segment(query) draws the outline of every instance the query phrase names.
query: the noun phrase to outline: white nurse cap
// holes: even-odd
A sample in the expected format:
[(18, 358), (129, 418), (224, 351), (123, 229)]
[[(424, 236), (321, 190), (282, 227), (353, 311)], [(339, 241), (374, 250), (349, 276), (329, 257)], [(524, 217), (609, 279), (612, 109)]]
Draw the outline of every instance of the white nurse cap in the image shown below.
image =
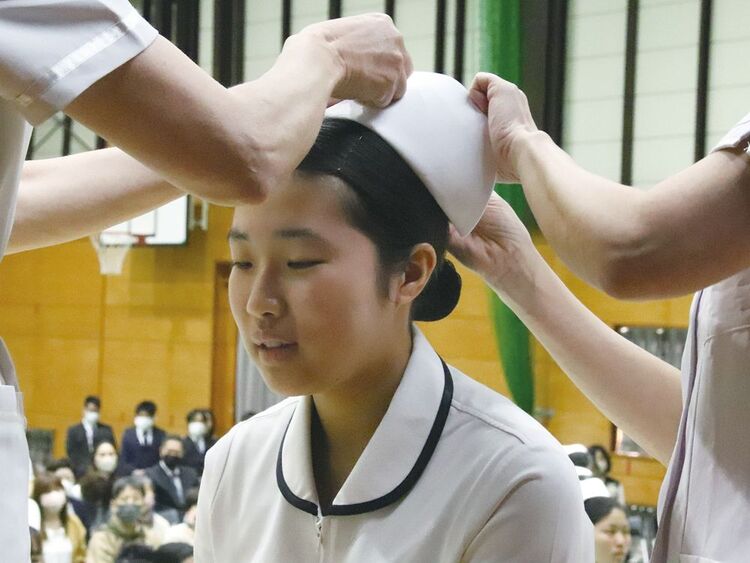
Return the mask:
[(593, 478), (584, 479), (579, 482), (581, 489), (582, 496), (584, 501), (591, 498), (602, 497), (608, 498), (611, 496), (604, 482), (600, 478), (591, 477)]
[(495, 164), (488, 136), (487, 119), (470, 101), (466, 88), (451, 77), (430, 72), (415, 72), (408, 80), (405, 96), (385, 109), (375, 109), (350, 100), (338, 103), (326, 110), (326, 117), (353, 120), (376, 132), (394, 148), (424, 183), (434, 198), (461, 235), (468, 235), (479, 221), (491, 195), (495, 177)]

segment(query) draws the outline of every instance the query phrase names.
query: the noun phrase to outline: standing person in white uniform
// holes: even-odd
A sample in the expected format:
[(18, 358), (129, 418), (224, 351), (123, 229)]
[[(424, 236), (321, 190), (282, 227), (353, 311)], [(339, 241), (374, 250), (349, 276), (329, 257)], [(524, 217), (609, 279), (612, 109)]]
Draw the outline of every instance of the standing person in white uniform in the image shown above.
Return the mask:
[(450, 219), (462, 233), (470, 231), (482, 213), (492, 188), (494, 173), (483, 116), (469, 103), (466, 89), (450, 77), (418, 72), (409, 79), (405, 98), (383, 111), (368, 110), (351, 101), (332, 107), (313, 147), (290, 182), (279, 185), (262, 205), (238, 207), (229, 236), (233, 263), (229, 284), (231, 309), (245, 345), (272, 390), (293, 397), (237, 425), (207, 453), (196, 519), (195, 553), (197, 563), (317, 561), (445, 563), (467, 561), (586, 563), (593, 561), (593, 540), (574, 470), (559, 444), (535, 421), (508, 400), (447, 365), (411, 321), (436, 321), (448, 315), (459, 300), (460, 277), (444, 256)]
[(745, 563), (750, 555), (750, 449), (746, 447), (746, 430), (750, 425), (750, 236), (750, 115), (746, 116), (707, 157), (648, 191), (633, 190), (583, 170), (534, 125), (524, 94), (511, 84), (489, 74), (479, 74), (472, 89), (472, 100), (489, 115), (491, 141), (498, 160), (498, 177), (505, 181), (522, 183), (529, 204), (547, 240), (578, 275), (615, 296), (629, 298), (668, 297), (699, 289), (692, 308), (680, 383), (680, 372), (617, 335), (576, 300), (542, 259), (520, 221), (500, 198), (493, 198), (482, 221), (470, 237), (452, 236), (452, 252), (468, 265), (478, 271), (533, 332), (571, 379), (609, 418), (669, 468), (660, 496), (659, 511), (660, 525), (652, 563)]
[[(18, 251), (69, 240), (131, 217), (176, 197), (178, 193), (162, 177), (185, 190), (224, 204), (262, 199), (273, 182), (291, 172), (314, 140), (329, 97), (352, 98), (383, 106), (402, 94), (411, 65), (400, 35), (386, 16), (362, 16), (313, 25), (288, 41), (274, 67), (263, 78), (227, 91), (148, 25), (126, 0), (80, 0), (75, 3), (50, 0), (7, 0), (0, 2), (0, 258), (4, 254), (13, 225), (10, 249)], [(9, 353), (0, 339), (0, 540), (5, 560), (15, 562), (29, 559), (29, 539), (26, 519), (28, 460), (21, 395)], [(29, 180), (18, 187), (32, 125), (39, 123), (60, 109), (142, 161), (149, 169), (115, 148), (27, 166)]]

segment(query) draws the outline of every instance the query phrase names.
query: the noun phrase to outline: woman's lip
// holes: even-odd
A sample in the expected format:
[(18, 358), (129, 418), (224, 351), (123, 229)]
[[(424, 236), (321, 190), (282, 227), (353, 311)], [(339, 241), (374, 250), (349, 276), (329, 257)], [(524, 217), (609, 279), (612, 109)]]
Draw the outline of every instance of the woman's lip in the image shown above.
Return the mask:
[(298, 349), (297, 343), (288, 343), (277, 347), (270, 348), (263, 345), (256, 345), (255, 347), (260, 360), (264, 363), (282, 363), (293, 358)]

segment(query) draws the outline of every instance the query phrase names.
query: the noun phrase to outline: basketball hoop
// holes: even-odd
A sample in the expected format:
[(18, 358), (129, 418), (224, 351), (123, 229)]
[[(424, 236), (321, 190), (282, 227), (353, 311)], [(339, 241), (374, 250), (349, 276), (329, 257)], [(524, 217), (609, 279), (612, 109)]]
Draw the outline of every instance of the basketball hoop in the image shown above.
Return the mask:
[(138, 238), (128, 233), (109, 233), (105, 232), (97, 235), (91, 235), (90, 239), (97, 253), (100, 267), (100, 273), (103, 275), (121, 275), (126, 255)]

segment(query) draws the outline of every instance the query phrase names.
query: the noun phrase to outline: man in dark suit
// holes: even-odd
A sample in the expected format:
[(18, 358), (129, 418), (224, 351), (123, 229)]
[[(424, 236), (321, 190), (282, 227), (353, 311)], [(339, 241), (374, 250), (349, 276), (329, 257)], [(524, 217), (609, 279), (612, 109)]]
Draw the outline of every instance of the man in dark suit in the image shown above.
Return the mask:
[(157, 408), (154, 402), (146, 400), (138, 404), (135, 409), (134, 427), (127, 428), (123, 434), (121, 452), (121, 462), (137, 469), (145, 469), (157, 463), (160, 458), (159, 450), (165, 436), (165, 432), (154, 424), (154, 420)]
[(153, 482), (155, 497), (154, 511), (167, 519), (173, 524), (181, 523), (186, 507), (186, 494), (188, 490), (199, 485), (199, 479), (196, 471), (192, 468), (183, 464), (184, 453), (182, 439), (178, 436), (172, 435), (165, 438), (160, 449), (160, 459), (158, 463), (146, 470), (146, 474)]
[(95, 446), (102, 441), (108, 441), (116, 445), (115, 439), (111, 427), (99, 421), (101, 402), (97, 396), (87, 396), (84, 401), (82, 422), (68, 428), (66, 438), (66, 448), (67, 456), (70, 460), (77, 478), (79, 478), (85, 473), (91, 462)]
[(198, 475), (202, 475), (204, 464), (205, 455), (208, 449), (214, 445), (217, 440), (212, 436), (208, 435), (208, 430), (207, 417), (204, 410), (200, 409), (194, 409), (187, 414), (187, 435), (182, 439), (184, 452), (183, 464), (195, 469)]

